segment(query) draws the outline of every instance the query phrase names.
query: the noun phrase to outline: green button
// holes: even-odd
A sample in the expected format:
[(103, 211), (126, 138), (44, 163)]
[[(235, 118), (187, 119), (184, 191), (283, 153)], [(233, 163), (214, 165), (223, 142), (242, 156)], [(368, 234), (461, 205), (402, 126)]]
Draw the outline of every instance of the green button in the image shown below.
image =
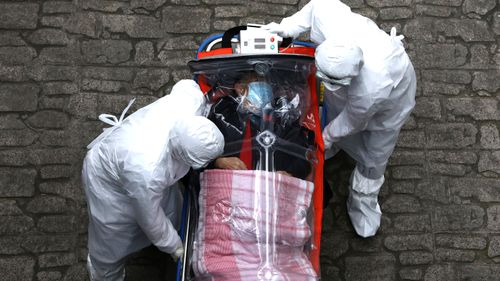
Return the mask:
[(271, 50), (274, 50), (275, 46), (273, 45), (270, 46)]

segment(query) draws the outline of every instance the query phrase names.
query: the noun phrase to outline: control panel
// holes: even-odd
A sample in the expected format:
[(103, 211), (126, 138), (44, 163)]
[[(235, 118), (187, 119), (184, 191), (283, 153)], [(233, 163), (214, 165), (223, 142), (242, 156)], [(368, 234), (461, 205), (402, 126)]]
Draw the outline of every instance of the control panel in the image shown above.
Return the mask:
[(271, 33), (266, 30), (262, 29), (256, 25), (255, 27), (250, 25), (248, 25), (246, 30), (240, 31), (240, 54), (273, 54), (278, 53), (278, 41), (280, 38), (278, 35)]

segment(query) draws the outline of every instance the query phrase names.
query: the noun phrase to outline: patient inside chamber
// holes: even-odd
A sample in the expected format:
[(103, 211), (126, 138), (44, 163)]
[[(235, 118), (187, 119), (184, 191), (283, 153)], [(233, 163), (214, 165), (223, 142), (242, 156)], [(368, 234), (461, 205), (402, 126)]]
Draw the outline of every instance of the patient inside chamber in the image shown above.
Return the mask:
[(208, 118), (215, 123), (224, 136), (225, 146), (223, 155), (209, 164), (200, 175), (200, 190), (198, 198), (198, 224), (194, 239), (191, 264), (196, 280), (318, 280), (318, 275), (311, 263), (309, 253), (313, 249), (312, 236), (314, 231), (312, 222), (314, 215), (312, 204), (314, 189), (315, 156), (316, 148), (314, 126), (310, 126), (311, 96), (308, 80), (311, 71), (298, 71), (294, 64), (288, 69), (271, 70), (262, 73), (249, 69), (203, 73), (205, 81), (210, 87), (207, 97), (211, 104)]

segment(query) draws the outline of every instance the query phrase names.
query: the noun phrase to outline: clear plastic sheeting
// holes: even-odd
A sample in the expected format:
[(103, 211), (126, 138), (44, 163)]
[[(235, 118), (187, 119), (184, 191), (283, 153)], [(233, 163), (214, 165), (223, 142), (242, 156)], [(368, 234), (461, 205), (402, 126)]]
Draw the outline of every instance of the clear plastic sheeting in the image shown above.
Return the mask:
[(316, 247), (313, 242), (314, 228), (313, 193), (317, 160), (316, 156), (317, 148), (316, 123), (312, 95), (314, 72), (314, 59), (309, 56), (280, 54), (278, 55), (240, 56), (194, 61), (189, 63), (190, 68), (205, 88), (211, 107), (208, 118), (214, 122), (224, 136), (225, 144), (223, 155), (211, 163), (200, 175), (198, 203), (198, 223), (195, 231), (191, 254), (192, 280), (319, 280), (319, 275), (311, 261), (311, 251)]
[(193, 269), (200, 280), (317, 280), (317, 275), (308, 259), (306, 250), (311, 237), (311, 228), (308, 222), (308, 212), (314, 187), (312, 182), (276, 173), (257, 171), (208, 170), (201, 175), (201, 190), (199, 198), (200, 210), (199, 231), (196, 233), (193, 258)]

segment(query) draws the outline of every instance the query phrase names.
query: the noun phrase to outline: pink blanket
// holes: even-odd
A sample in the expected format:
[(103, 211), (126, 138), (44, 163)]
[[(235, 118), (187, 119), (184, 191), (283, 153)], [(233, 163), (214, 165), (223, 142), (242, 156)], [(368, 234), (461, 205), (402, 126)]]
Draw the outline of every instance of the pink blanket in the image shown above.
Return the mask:
[(310, 241), (311, 230), (307, 222), (309, 208), (314, 187), (313, 183), (284, 175), (259, 171), (206, 170), (201, 176), (201, 189), (199, 199), (200, 213), (193, 254), (193, 268), (198, 280), (230, 280), (234, 281), (259, 280), (318, 280), (317, 275), (304, 251), (304, 245)]

